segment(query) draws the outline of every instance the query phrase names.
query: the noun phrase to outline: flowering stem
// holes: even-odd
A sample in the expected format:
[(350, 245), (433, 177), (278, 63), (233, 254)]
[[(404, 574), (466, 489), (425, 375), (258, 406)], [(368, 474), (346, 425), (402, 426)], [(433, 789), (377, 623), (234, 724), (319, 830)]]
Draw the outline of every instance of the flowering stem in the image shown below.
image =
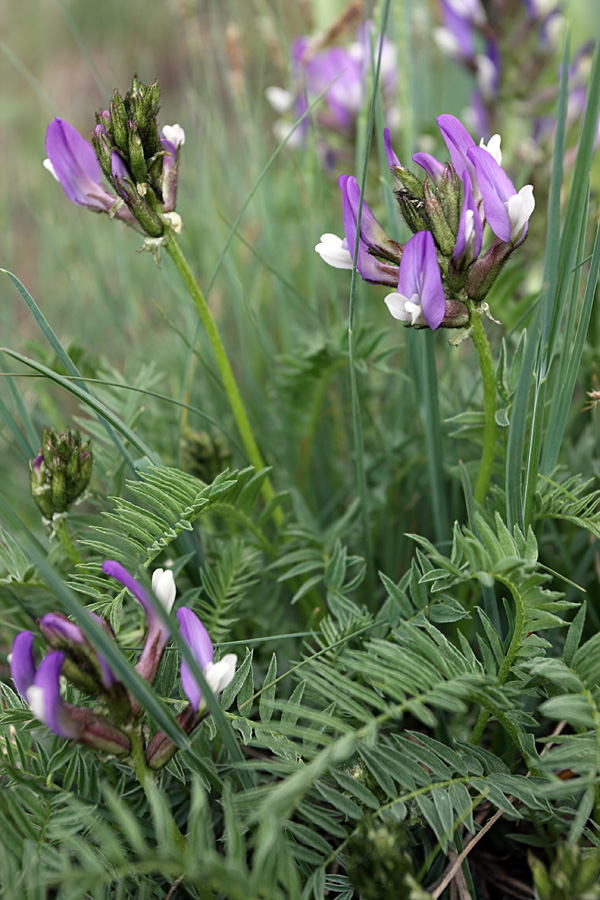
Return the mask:
[(82, 558), (74, 545), (68, 530), (65, 517), (55, 519), (53, 525), (55, 534), (57, 535), (68, 557), (73, 564), (77, 565), (82, 562)]
[(497, 439), (497, 430), (496, 413), (497, 409), (496, 384), (493, 360), (490, 347), (482, 321), (482, 309), (476, 307), (472, 302), (468, 301), (470, 316), (471, 336), (478, 354), (484, 397), (484, 423), (483, 448), (479, 474), (475, 490), (475, 501), (483, 506), (487, 495), (492, 475)]
[[(172, 231), (167, 229), (165, 233), (164, 247), (171, 257), (178, 270), (195, 305), (211, 345), (240, 435), (250, 462), (257, 470), (263, 469), (265, 466), (252, 431), (235, 378), (216, 324), (206, 300), (186, 260)], [(267, 504), (276, 495), (268, 475), (263, 482), (262, 489), (263, 496)], [(273, 511), (273, 519), (277, 525), (281, 524), (283, 514), (278, 506)]]
[[(129, 733), (131, 744), (131, 762), (138, 780), (148, 800), (150, 809), (154, 808), (156, 799), (155, 794), (157, 790), (154, 773), (148, 767), (145, 756), (145, 748), (141, 728), (134, 726)], [(182, 859), (186, 854), (187, 846), (186, 840), (172, 816), (165, 810), (161, 808), (161, 815), (166, 815), (171, 819), (167, 823), (171, 833), (178, 857)], [(201, 900), (214, 900), (214, 895), (210, 887), (203, 882), (194, 879), (194, 884), (197, 889)]]

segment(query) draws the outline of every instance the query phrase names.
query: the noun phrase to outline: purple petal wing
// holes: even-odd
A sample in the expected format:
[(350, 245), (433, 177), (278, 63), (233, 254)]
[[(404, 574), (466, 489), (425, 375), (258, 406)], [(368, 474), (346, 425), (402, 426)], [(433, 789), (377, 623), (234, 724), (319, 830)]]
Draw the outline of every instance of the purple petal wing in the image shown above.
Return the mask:
[(101, 186), (101, 169), (93, 148), (67, 121), (57, 118), (48, 127), (46, 137), (46, 151), (55, 173), (68, 198), (76, 204), (109, 211), (115, 201)]
[(35, 666), (33, 658), (33, 646), (34, 636), (32, 632), (28, 631), (24, 631), (17, 634), (13, 642), (10, 664), (11, 677), (19, 693), (25, 698), (27, 689), (33, 684), (35, 673)]
[(487, 221), (495, 235), (502, 240), (508, 242), (511, 237), (511, 223), (506, 204), (510, 197), (515, 195), (516, 191), (512, 183), (506, 174), (489, 152), (483, 148), (474, 147), (469, 150), (469, 158), (475, 168), (480, 191), (483, 198), (484, 210)]
[[(102, 675), (102, 682), (105, 689), (109, 690), (118, 680), (101, 654), (97, 653), (97, 657), (100, 667)], [(89, 611), (89, 614), (103, 629), (108, 630), (106, 625), (103, 619), (95, 613)]]
[[(81, 728), (70, 716), (60, 694), (60, 673), (65, 654), (56, 650), (46, 656), (37, 670), (32, 688), (29, 689), (28, 695), (35, 715), (40, 718), (49, 729), (59, 736), (68, 739), (75, 739), (79, 736)], [(35, 703), (32, 693), (32, 689), (37, 692)], [(37, 695), (41, 700), (38, 706)]]
[(425, 170), (425, 172), (429, 175), (436, 185), (440, 184), (446, 170), (446, 167), (430, 154), (422, 152), (418, 152), (413, 155), (412, 160)]
[(106, 574), (114, 578), (129, 590), (133, 594), (143, 607), (149, 622), (156, 617), (150, 598), (147, 592), (137, 580), (117, 561), (113, 560), (102, 562), (102, 571)]
[(475, 142), (464, 127), (460, 121), (453, 116), (448, 114), (444, 114), (437, 117), (437, 121), (450, 154), (452, 163), (457, 174), (461, 175), (463, 169), (470, 168), (467, 153), (470, 148), (475, 147)]
[(384, 128), (384, 141), (386, 157), (389, 168), (393, 171), (393, 167), (400, 167), (400, 162), (392, 147), (391, 142), (390, 132), (388, 128)]
[(405, 245), (399, 269), (398, 288), (398, 293), (410, 300), (415, 294), (420, 296), (421, 278), (423, 270), (425, 236), (429, 232), (421, 231), (412, 236)]
[(342, 212), (345, 237), (349, 253), (353, 256), (354, 252), (356, 236), (356, 219), (353, 214), (352, 207), (348, 192), (348, 183), (350, 179), (348, 175), (341, 175), (338, 180), (338, 184), (342, 194)]
[[(181, 636), (189, 648), (200, 668), (204, 670), (208, 664), (213, 662), (213, 646), (207, 631), (200, 620), (192, 610), (186, 607), (181, 607), (177, 612)], [(192, 674), (186, 661), (182, 658), (181, 667), (181, 677), (183, 689), (195, 711), (198, 709), (202, 695), (200, 688)]]
[(433, 330), (437, 329), (445, 316), (446, 301), (434, 242), (431, 232), (418, 232), (416, 236), (424, 235), (422, 252), (423, 266), (423, 273), (421, 295), (421, 304), (423, 316)]

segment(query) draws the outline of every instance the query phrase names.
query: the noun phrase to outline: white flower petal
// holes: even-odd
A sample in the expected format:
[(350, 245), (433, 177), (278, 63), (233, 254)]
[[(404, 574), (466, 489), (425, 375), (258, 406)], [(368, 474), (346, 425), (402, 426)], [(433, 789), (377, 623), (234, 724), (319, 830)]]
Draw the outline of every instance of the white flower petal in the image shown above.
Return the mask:
[(205, 669), (205, 677), (213, 693), (218, 694), (228, 686), (232, 680), (234, 676), (237, 663), (237, 654), (227, 654), (218, 663), (209, 665)]
[(480, 141), (480, 147), (487, 150), (499, 165), (501, 165), (502, 161), (501, 140), (501, 136), (498, 134), (494, 134), (486, 144), (482, 138)]
[(347, 269), (351, 269), (353, 262), (352, 256), (347, 248), (343, 246), (344, 240), (336, 235), (329, 233), (324, 233), (320, 239), (320, 243), (315, 246), (316, 251), (328, 265), (336, 268)]
[(475, 57), (477, 84), (482, 94), (485, 99), (494, 99), (496, 94), (496, 87), (497, 69), (493, 61), (486, 54), (477, 54)]
[(303, 133), (300, 127), (294, 130), (294, 124), (285, 119), (278, 119), (273, 125), (273, 133), (278, 142), (282, 143), (286, 140), (288, 148), (301, 147), (303, 142)]
[(167, 125), (163, 127), (162, 132), (163, 137), (177, 148), (185, 143), (185, 133), (183, 129), (179, 124), (176, 124), (171, 126)]
[(176, 596), (176, 586), (174, 580), (173, 572), (169, 569), (164, 570), (161, 568), (154, 570), (152, 577), (152, 589), (157, 598), (168, 614), (171, 610)]
[(31, 685), (26, 692), (26, 698), (33, 714), (38, 720), (45, 724), (44, 693), (43, 688), (40, 686)]
[(518, 193), (514, 195), (506, 202), (506, 206), (511, 226), (511, 241), (514, 242), (520, 235), (525, 225), (528, 221), (535, 207), (535, 202), (532, 185), (525, 185)]
[(414, 294), (410, 299), (396, 292), (390, 294), (384, 298), (384, 300), (392, 316), (396, 319), (402, 321), (409, 322), (411, 326), (418, 325), (427, 325), (427, 323), (422, 315), (422, 309), (420, 304), (418, 295)]

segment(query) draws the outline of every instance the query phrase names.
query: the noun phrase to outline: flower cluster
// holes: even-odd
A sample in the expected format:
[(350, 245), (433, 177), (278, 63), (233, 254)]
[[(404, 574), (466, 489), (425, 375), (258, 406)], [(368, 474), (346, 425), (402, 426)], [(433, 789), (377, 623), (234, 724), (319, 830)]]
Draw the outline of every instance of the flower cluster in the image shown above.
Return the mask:
[[(276, 112), (282, 116), (275, 125), (275, 135), (281, 140), (289, 136), (294, 126), (293, 122), (304, 115), (312, 102), (325, 91), (324, 96), (316, 111), (316, 120), (322, 133), (341, 136), (349, 140), (354, 139), (357, 119), (365, 101), (372, 55), (377, 61), (380, 45), (371, 47), (374, 28), (372, 21), (359, 26), (357, 37), (349, 46), (326, 46), (324, 39), (298, 38), (292, 44), (292, 88), (269, 87), (266, 92), (267, 100)], [(395, 47), (382, 35), (381, 51), (380, 83), (386, 119), (389, 123), (398, 123), (399, 113), (395, 101), (398, 74)], [(288, 139), (291, 146), (304, 146), (310, 122), (306, 118)], [(323, 154), (326, 160), (330, 160), (335, 151), (328, 141)]]
[[(78, 626), (59, 613), (49, 613), (38, 621), (39, 630), (50, 649), (37, 667), (34, 660), (34, 634), (30, 631), (20, 632), (14, 639), (10, 663), (12, 680), (34, 715), (58, 736), (85, 744), (101, 751), (125, 758), (132, 753), (131, 732), (140, 722), (143, 711)], [(148, 628), (143, 648), (135, 669), (149, 683), (153, 682), (171, 631), (156, 608), (158, 603), (168, 615), (175, 601), (176, 587), (171, 570), (156, 569), (152, 577), (153, 599), (139, 582), (119, 563), (113, 560), (102, 565), (104, 573), (114, 578), (130, 591), (143, 607), (148, 621)], [(194, 612), (185, 606), (177, 610), (180, 635), (204, 674), (209, 687), (217, 695), (229, 684), (235, 672), (237, 657), (230, 653), (214, 664), (212, 643), (206, 630)], [(184, 659), (181, 665), (181, 684), (189, 702), (176, 719), (185, 732), (189, 733), (206, 716), (206, 705), (199, 685)], [(145, 750), (146, 763), (153, 770), (163, 767), (176, 751), (175, 744), (160, 730), (149, 742)], [(61, 694), (61, 675), (97, 702), (94, 708), (75, 706), (64, 701)], [(114, 641), (114, 634), (108, 623), (89, 612)]]
[(30, 463), (30, 474), (32, 495), (46, 521), (51, 521), (54, 517), (65, 513), (83, 492), (89, 483), (93, 466), (93, 456), (89, 441), (82, 443), (81, 436), (78, 431), (73, 432), (69, 429), (59, 434), (51, 428), (44, 427), (41, 449), (39, 453)]
[[(357, 229), (361, 199), (356, 178), (341, 175), (338, 182), (342, 193), (344, 239), (325, 233), (315, 249), (330, 266), (352, 269), (355, 246), (358, 239), (357, 269), (364, 280), (398, 288), (385, 299), (393, 317), (413, 326), (462, 327), (469, 322), (468, 300), (481, 305), (505, 261), (527, 235), (528, 221), (535, 206), (531, 184), (517, 191), (501, 166), (500, 138), (497, 134), (486, 144), (477, 146), (462, 124), (451, 115), (441, 115), (437, 121), (452, 160), (445, 165), (427, 153), (416, 153), (412, 159), (426, 172), (423, 182), (401, 165), (391, 146), (389, 131), (385, 135), (387, 161), (395, 180), (395, 193), (403, 218), (414, 234), (404, 247), (389, 238), (367, 205), (363, 201), (357, 238)], [(492, 244), (482, 252), (484, 229), (487, 222), (494, 236)]]
[[(47, 128), (46, 143), (47, 158), (44, 164), (60, 183), (71, 202), (125, 221), (152, 238), (158, 238), (163, 235), (167, 223), (176, 230), (181, 230), (181, 221), (175, 210), (178, 178), (179, 150), (186, 138), (180, 125), (166, 126), (159, 132), (156, 118), (159, 106), (159, 86), (157, 81), (147, 86), (134, 77), (132, 89), (123, 97), (115, 90), (108, 110), (100, 110), (96, 115), (96, 125), (89, 144), (67, 121), (57, 118)], [(108, 193), (101, 184), (103, 174), (115, 193)]]

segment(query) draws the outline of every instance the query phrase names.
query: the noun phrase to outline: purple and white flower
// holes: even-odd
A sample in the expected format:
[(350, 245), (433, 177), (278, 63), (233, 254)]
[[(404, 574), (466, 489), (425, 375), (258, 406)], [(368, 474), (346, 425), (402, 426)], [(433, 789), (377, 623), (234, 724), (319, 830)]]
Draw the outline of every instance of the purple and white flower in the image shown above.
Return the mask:
[(46, 145), (47, 158), (44, 165), (60, 183), (69, 200), (74, 203), (102, 212), (110, 212), (116, 203), (116, 199), (104, 190), (101, 182), (102, 172), (94, 148), (68, 122), (56, 117), (47, 128)]
[[(186, 607), (181, 607), (177, 612), (181, 635), (198, 665), (202, 669), (210, 689), (217, 695), (232, 681), (235, 672), (238, 657), (234, 654), (226, 654), (216, 665), (213, 661), (213, 645), (206, 629), (200, 620), (192, 610)], [(183, 688), (195, 713), (197, 713), (202, 699), (202, 692), (185, 659), (181, 661), (181, 679)]]
[(517, 192), (512, 182), (501, 167), (487, 150), (481, 147), (473, 147), (468, 150), (469, 160), (474, 167), (482, 197), (486, 220), (495, 235), (503, 241), (515, 245), (523, 241), (527, 233), (528, 221), (535, 207), (532, 185), (526, 185)]
[[(157, 610), (157, 606), (143, 586), (117, 561), (109, 560), (102, 564), (103, 572), (117, 580), (133, 594), (143, 607), (148, 621), (148, 632), (142, 653), (135, 668), (149, 683), (153, 681), (165, 647), (170, 637), (170, 629)], [(176, 589), (172, 574), (169, 570), (157, 569), (152, 576), (152, 586), (155, 597), (167, 614), (170, 613), (175, 599)]]
[(412, 325), (428, 326), (434, 330), (439, 327), (445, 315), (446, 301), (433, 237), (429, 231), (419, 231), (405, 245), (399, 268), (398, 290), (384, 298), (392, 317)]
[(34, 635), (28, 631), (23, 631), (15, 636), (10, 660), (11, 676), (17, 689), (29, 705), (34, 716), (58, 736), (69, 739), (78, 739), (82, 732), (82, 725), (72, 716), (71, 708), (62, 700), (60, 689), (60, 674), (65, 654), (59, 651), (50, 652), (36, 669), (33, 657), (33, 647)]
[[(397, 283), (398, 273), (398, 264), (401, 254), (401, 247), (389, 238), (366, 203), (362, 205), (357, 264), (357, 269), (364, 280), (393, 286)], [(337, 235), (327, 234), (321, 236), (321, 242), (315, 248), (325, 262), (337, 268), (352, 268), (360, 201), (360, 190), (356, 178), (342, 175), (338, 180), (342, 196), (342, 212), (345, 237), (342, 241)], [(394, 265), (382, 262), (378, 257), (397, 261)]]

